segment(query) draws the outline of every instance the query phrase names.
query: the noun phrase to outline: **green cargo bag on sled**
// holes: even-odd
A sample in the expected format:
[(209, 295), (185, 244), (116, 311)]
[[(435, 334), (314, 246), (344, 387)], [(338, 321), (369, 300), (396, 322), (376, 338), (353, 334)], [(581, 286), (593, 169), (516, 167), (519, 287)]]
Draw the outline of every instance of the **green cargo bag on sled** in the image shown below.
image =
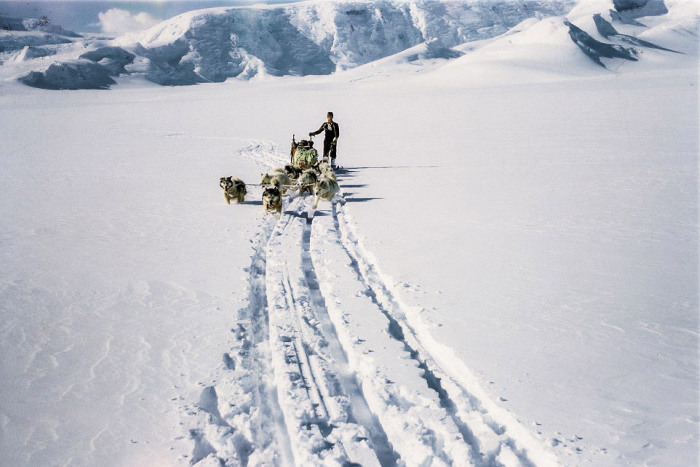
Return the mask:
[(293, 136), (291, 152), (291, 164), (303, 170), (310, 168), (318, 161), (318, 152), (313, 147), (313, 141), (302, 140), (297, 143)]

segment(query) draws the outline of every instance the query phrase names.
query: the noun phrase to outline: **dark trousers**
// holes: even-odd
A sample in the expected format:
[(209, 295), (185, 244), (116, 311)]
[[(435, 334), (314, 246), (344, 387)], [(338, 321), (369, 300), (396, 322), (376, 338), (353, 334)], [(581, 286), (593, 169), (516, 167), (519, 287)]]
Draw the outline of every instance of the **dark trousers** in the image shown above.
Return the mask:
[(331, 141), (324, 141), (324, 146), (323, 157), (332, 161), (334, 161), (336, 157), (336, 147), (337, 145), (331, 143)]

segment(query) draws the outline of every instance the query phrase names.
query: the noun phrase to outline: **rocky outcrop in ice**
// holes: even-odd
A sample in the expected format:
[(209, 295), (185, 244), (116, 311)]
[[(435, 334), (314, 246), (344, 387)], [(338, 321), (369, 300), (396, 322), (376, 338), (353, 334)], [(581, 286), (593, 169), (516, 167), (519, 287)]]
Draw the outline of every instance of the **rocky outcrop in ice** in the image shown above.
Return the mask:
[[(667, 14), (668, 10), (663, 0), (613, 0), (614, 9), (604, 13), (596, 13), (579, 17), (576, 21), (586, 21), (589, 25), (592, 18), (592, 27), (587, 31), (567, 19), (564, 23), (568, 26), (570, 37), (583, 53), (601, 67), (608, 68), (602, 59), (621, 59), (629, 61), (638, 61), (641, 49), (654, 49), (676, 53), (676, 51), (636, 37), (618, 32), (612, 23), (616, 22), (622, 25), (629, 25), (639, 28), (647, 28), (635, 19), (651, 16), (659, 16)], [(594, 34), (603, 40), (595, 39)]]
[(673, 50), (659, 46), (651, 42), (628, 35), (619, 33), (613, 26), (612, 24), (603, 18), (601, 14), (595, 14), (593, 17), (598, 33), (606, 39), (611, 40), (617, 40), (635, 46), (650, 48), (674, 52)]
[(614, 8), (617, 12), (633, 16), (647, 16), (662, 15), (668, 13), (668, 10), (663, 0), (613, 0)]
[(109, 71), (104, 67), (89, 60), (76, 60), (76, 61), (52, 63), (44, 72), (32, 72), (25, 76), (19, 79), (23, 83), (33, 87), (56, 90), (66, 89), (70, 90), (85, 89), (107, 89), (110, 85), (117, 84), (110, 76)]
[(618, 45), (610, 44), (599, 41), (583, 30), (570, 22), (566, 21), (565, 23), (569, 28), (569, 34), (572, 40), (583, 52), (583, 53), (600, 66), (605, 67), (604, 63), (600, 60), (603, 58), (619, 58), (632, 61), (638, 61), (636, 50), (630, 47), (625, 47)]
[(106, 47), (102, 47), (82, 54), (79, 58), (89, 60), (93, 62), (98, 63), (108, 71), (110, 75), (117, 76), (127, 72), (125, 67), (133, 63), (136, 56), (133, 54), (119, 47), (108, 46)]

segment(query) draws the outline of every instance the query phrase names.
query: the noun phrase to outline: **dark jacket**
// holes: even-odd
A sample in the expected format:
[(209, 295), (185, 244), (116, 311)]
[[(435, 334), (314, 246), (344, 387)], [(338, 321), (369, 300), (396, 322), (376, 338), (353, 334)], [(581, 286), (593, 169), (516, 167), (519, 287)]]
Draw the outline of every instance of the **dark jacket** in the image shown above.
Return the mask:
[(321, 125), (321, 127), (316, 131), (309, 134), (313, 135), (317, 135), (324, 131), (324, 143), (331, 143), (334, 138), (338, 138), (340, 134), (339, 131), (339, 127), (338, 123), (334, 122), (326, 122)]

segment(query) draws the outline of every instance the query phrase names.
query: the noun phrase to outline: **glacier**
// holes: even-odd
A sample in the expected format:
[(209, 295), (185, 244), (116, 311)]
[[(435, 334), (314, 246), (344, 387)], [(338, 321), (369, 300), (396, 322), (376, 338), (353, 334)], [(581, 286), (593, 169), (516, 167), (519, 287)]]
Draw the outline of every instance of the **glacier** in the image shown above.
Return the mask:
[[(531, 0), (519, 2), (495, 2), (479, 1), (463, 2), (401, 1), (357, 2), (304, 2), (277, 6), (221, 7), (187, 12), (163, 22), (145, 31), (129, 34), (110, 40), (88, 40), (84, 45), (97, 50), (119, 47), (136, 57), (123, 72), (143, 76), (150, 81), (163, 85), (187, 85), (209, 82), (222, 82), (230, 78), (247, 79), (266, 76), (292, 76), (325, 75), (354, 68), (395, 54), (424, 43), (429, 44), (428, 57), (453, 58), (461, 54), (450, 49), (463, 43), (497, 37), (528, 18), (540, 19), (565, 14), (576, 2), (570, 1)], [(93, 69), (93, 64), (84, 62), (80, 65), (74, 62), (84, 50), (71, 35), (61, 35), (53, 32), (52, 39), (70, 45), (64, 49), (54, 48), (44, 54), (59, 54), (63, 49), (70, 64), (59, 68)], [(53, 82), (45, 64), (42, 69), (33, 69), (34, 74), (43, 72), (42, 80), (25, 78), (25, 82), (50, 88), (75, 88), (76, 83)], [(0, 53), (0, 62), (12, 59), (25, 44), (14, 34), (4, 34), (4, 54)], [(104, 82), (91, 83), (82, 79), (82, 86), (90, 88), (103, 88)], [(27, 44), (35, 48), (49, 43), (48, 38)]]

